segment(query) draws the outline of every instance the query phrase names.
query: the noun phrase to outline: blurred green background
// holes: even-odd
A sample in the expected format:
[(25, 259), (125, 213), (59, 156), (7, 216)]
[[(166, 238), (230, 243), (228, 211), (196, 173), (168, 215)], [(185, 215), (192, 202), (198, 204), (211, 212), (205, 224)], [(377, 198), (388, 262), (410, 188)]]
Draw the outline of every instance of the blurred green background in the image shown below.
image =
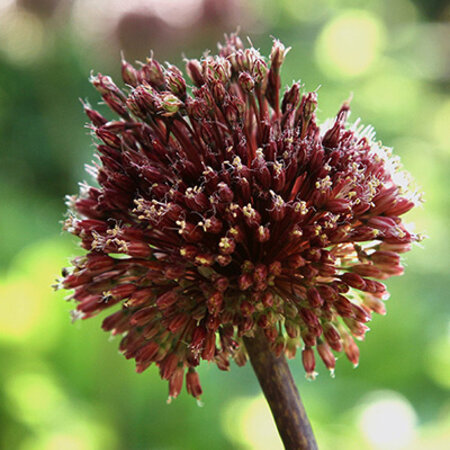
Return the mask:
[(319, 120), (335, 115), (342, 101), (353, 94), (352, 117), (374, 125), (380, 139), (395, 150), (425, 192), (426, 203), (407, 218), (430, 237), (406, 256), (407, 275), (387, 282), (392, 294), (386, 318), (376, 317), (365, 342), (360, 345), (362, 357), (357, 371), (342, 357), (333, 380), (321, 364), (317, 381), (306, 383), (300, 359), (292, 360), (292, 369), (313, 424), (320, 448), (332, 450), (389, 449), (450, 449), (450, 338), (448, 298), (449, 141), (450, 121), (449, 7), (441, 0), (399, 0), (391, 1), (333, 0), (226, 1), (212, 0), (121, 1), (55, 0), (0, 0), (0, 448), (21, 450), (218, 449), (278, 449), (282, 447), (250, 366), (225, 373), (205, 364), (199, 369), (204, 391), (202, 408), (185, 393), (167, 406), (167, 387), (153, 368), (138, 376), (132, 363), (118, 354), (117, 343), (100, 330), (100, 318), (70, 325), (69, 312), (73, 307), (49, 289), (61, 268), (79, 251), (70, 236), (61, 234), (65, 194), (77, 192), (77, 182), (86, 178), (82, 165), (91, 161), (93, 149), (78, 98), (88, 99), (95, 105), (99, 97), (87, 81), (91, 69), (119, 77), (121, 49), (129, 60), (144, 59), (153, 48), (158, 59), (181, 64), (182, 56), (199, 57), (204, 48), (215, 49), (216, 41), (240, 25), (243, 38), (247, 34), (264, 55), (270, 51), (272, 34), (291, 47), (282, 75), (285, 84), (300, 78), (308, 91), (319, 87)]

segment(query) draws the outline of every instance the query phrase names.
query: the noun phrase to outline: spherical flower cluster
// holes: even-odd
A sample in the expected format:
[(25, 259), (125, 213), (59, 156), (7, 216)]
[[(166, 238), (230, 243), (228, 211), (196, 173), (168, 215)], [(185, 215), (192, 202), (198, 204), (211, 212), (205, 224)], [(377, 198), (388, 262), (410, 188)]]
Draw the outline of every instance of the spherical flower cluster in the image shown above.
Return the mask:
[(206, 53), (201, 60), (187, 60), (186, 68), (192, 87), (175, 66), (162, 67), (153, 57), (136, 69), (124, 60), (121, 67), (125, 88), (121, 90), (107, 75), (92, 76), (92, 83), (118, 118), (110, 121), (86, 104), (85, 109), (97, 142), (98, 162), (87, 169), (98, 181), (98, 186), (82, 185), (80, 196), (69, 197), (70, 213), (64, 228), (80, 238), (86, 255), (74, 259), (72, 269), (65, 269), (58, 286), (74, 291), (69, 297), (77, 302), (75, 317), (90, 318), (107, 309), (112, 313), (103, 320), (103, 329), (122, 336), (119, 348), (126, 358), (135, 359), (138, 373), (156, 363), (162, 378), (168, 380), (170, 398), (178, 396), (185, 377), (187, 391), (198, 399), (202, 391), (196, 369), (202, 359), (214, 362), (221, 370), (228, 370), (231, 358), (240, 366), (247, 360), (243, 339), (262, 329), (275, 354), (293, 357), (299, 347), (307, 377), (315, 377), (315, 353), (332, 372), (335, 367), (335, 352), (344, 352), (355, 366), (360, 354), (353, 338), (363, 340), (372, 312), (385, 314), (386, 287), (379, 280), (403, 273), (399, 254), (407, 251), (418, 236), (407, 230), (399, 217), (417, 204), (417, 195), (408, 189), (408, 179), (388, 150), (375, 141), (372, 129), (346, 123), (350, 105), (344, 104), (334, 120), (320, 127), (316, 121), (317, 93), (302, 93), (298, 82), (280, 94), (280, 70), (287, 51), (281, 43), (275, 40), (268, 62), (253, 48), (245, 48), (237, 35), (229, 36), (216, 57)]

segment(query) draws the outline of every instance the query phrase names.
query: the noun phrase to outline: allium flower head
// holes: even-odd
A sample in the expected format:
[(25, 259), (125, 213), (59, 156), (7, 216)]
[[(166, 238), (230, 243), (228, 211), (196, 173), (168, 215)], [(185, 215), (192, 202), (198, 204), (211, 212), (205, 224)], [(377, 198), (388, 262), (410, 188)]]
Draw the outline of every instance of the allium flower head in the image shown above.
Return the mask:
[(316, 353), (332, 372), (335, 366), (334, 352), (344, 351), (350, 361), (357, 366), (359, 353), (353, 338), (363, 339), (372, 312), (385, 314), (386, 286), (379, 281), (403, 273), (399, 254), (407, 251), (418, 236), (407, 230), (400, 217), (414, 206), (418, 197), (407, 189), (408, 179), (388, 150), (375, 141), (372, 129), (358, 124), (348, 125), (349, 105), (345, 102), (334, 120), (320, 127), (316, 121), (317, 93), (303, 93), (299, 82), (280, 93), (280, 70), (287, 51), (280, 42), (275, 41), (268, 61), (254, 48), (244, 48), (237, 35), (229, 36), (216, 57), (207, 53), (201, 60), (188, 60), (186, 66), (189, 82), (175, 66), (164, 67), (151, 57), (137, 69), (123, 60), (122, 71), (125, 88), (119, 88), (107, 75), (92, 76), (92, 83), (118, 118), (110, 121), (85, 104), (97, 147), (98, 162), (87, 170), (95, 176), (99, 186), (83, 185), (79, 196), (69, 198), (71, 212), (64, 228), (79, 237), (86, 254), (73, 260), (73, 269), (65, 271), (59, 286), (74, 290), (70, 298), (77, 302), (75, 317), (89, 318), (107, 309), (112, 312), (103, 322), (103, 329), (122, 336), (119, 348), (126, 358), (135, 358), (138, 373), (156, 363), (162, 378), (169, 381), (170, 398), (179, 395), (185, 375), (188, 392), (198, 398), (202, 392), (195, 368), (203, 360), (214, 362), (221, 370), (228, 370), (232, 359), (242, 366), (247, 358), (242, 338), (262, 329), (275, 354), (293, 357), (300, 346), (307, 377), (314, 377)]

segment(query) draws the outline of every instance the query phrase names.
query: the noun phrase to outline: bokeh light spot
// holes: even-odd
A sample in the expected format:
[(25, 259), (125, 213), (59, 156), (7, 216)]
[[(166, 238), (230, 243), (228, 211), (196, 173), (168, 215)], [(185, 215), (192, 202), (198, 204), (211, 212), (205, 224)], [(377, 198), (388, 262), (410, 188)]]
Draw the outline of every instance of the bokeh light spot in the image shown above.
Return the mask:
[(446, 99), (436, 110), (434, 119), (432, 127), (432, 137), (434, 137), (441, 148), (445, 149), (445, 151), (448, 155), (450, 152), (450, 148), (448, 144), (450, 141), (450, 99)]
[(41, 57), (45, 49), (45, 43), (44, 28), (42, 22), (33, 14), (17, 8), (9, 8), (0, 14), (0, 50), (14, 63), (22, 65), (27, 65), (31, 64)]
[(50, 373), (44, 371), (40, 372), (24, 372), (10, 376), (5, 382), (5, 392), (7, 400), (12, 406), (11, 410), (18, 422), (26, 425), (30, 431), (31, 436), (23, 441), (20, 447), (21, 450), (111, 450), (115, 448), (117, 439), (114, 429), (107, 423), (105, 415), (80, 402), (74, 402), (69, 399), (66, 393)]
[(316, 58), (320, 67), (328, 76), (337, 78), (358, 76), (367, 72), (376, 61), (382, 50), (386, 36), (386, 32), (381, 21), (373, 14), (366, 11), (347, 11), (333, 19), (324, 27), (316, 42)]
[(396, 392), (390, 391), (374, 392), (366, 401), (366, 406), (362, 409), (359, 420), (359, 425), (361, 430), (374, 449), (390, 450), (407, 448), (410, 443), (415, 439), (415, 427), (417, 419), (416, 412), (408, 400)]
[(15, 0), (0, 0), (0, 11), (10, 8), (15, 2)]
[(44, 319), (44, 315), (39, 303), (39, 300), (36, 295), (35, 286), (30, 282), (20, 277), (16, 278), (0, 285), (0, 296), (3, 300), (0, 304), (0, 340), (20, 340), (25, 339), (39, 326), (39, 322)]
[(238, 398), (231, 401), (224, 410), (224, 430), (231, 441), (241, 445), (245, 445), (245, 448), (263, 450), (275, 450), (283, 448), (279, 437), (277, 433), (275, 424), (271, 415), (270, 410), (264, 397), (262, 395), (252, 398)]
[(65, 401), (63, 393), (49, 376), (38, 373), (21, 373), (14, 376), (7, 380), (6, 387), (7, 396), (14, 406), (13, 410), (19, 419), (30, 425), (41, 423), (49, 418), (43, 413), (43, 405), (45, 405), (45, 410), (53, 414), (51, 420), (56, 419), (61, 412), (61, 408), (64, 408)]
[(10, 265), (10, 271), (0, 284), (0, 341), (19, 343), (27, 343), (28, 348), (39, 349), (45, 348), (54, 344), (63, 324), (62, 318), (67, 314), (67, 309), (62, 301), (63, 293), (53, 293), (51, 288), (62, 264), (67, 264), (67, 248), (56, 239), (37, 242), (17, 253), (16, 257)]
[(434, 381), (445, 389), (450, 390), (450, 322), (448, 328), (448, 335), (431, 342), (428, 350), (425, 355), (426, 362), (425, 366), (428, 370), (428, 373)]

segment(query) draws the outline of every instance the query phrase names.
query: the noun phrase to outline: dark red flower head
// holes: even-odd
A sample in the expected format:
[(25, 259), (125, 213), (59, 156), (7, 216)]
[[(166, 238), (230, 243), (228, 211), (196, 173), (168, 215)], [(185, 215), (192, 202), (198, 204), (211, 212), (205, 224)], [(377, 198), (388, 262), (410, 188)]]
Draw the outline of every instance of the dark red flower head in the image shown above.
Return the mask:
[(358, 364), (358, 349), (352, 337), (363, 340), (372, 312), (384, 314), (385, 285), (378, 281), (403, 272), (399, 257), (419, 237), (406, 229), (400, 217), (417, 203), (405, 186), (405, 176), (390, 151), (374, 140), (372, 128), (346, 124), (350, 106), (345, 102), (334, 121), (320, 127), (316, 122), (317, 93), (302, 93), (300, 83), (295, 83), (280, 96), (280, 70), (287, 51), (281, 43), (275, 40), (268, 62), (253, 48), (244, 48), (237, 35), (231, 35), (215, 57), (207, 53), (201, 60), (188, 60), (185, 67), (192, 86), (175, 66), (164, 67), (151, 58), (137, 70), (124, 60), (121, 67), (126, 88), (120, 89), (109, 77), (98, 74), (90, 80), (118, 118), (110, 121), (85, 104), (96, 138), (99, 162), (88, 170), (96, 176), (98, 187), (83, 186), (79, 196), (70, 198), (71, 214), (64, 228), (79, 237), (87, 255), (74, 259), (72, 271), (66, 271), (59, 285), (74, 292), (70, 298), (77, 302), (76, 316), (92, 317), (106, 309), (113, 311), (103, 322), (103, 329), (123, 336), (119, 346), (126, 358), (135, 358), (138, 373), (155, 363), (169, 384), (171, 398), (179, 395), (185, 373), (188, 392), (198, 398), (202, 392), (195, 368), (202, 359), (214, 362), (221, 370), (228, 370), (231, 357), (241, 366), (247, 358), (241, 337), (252, 335), (258, 327), (263, 330), (275, 353), (293, 357), (300, 346), (307, 377), (314, 377), (316, 351), (330, 371), (336, 366), (334, 352), (344, 351), (353, 364)]

